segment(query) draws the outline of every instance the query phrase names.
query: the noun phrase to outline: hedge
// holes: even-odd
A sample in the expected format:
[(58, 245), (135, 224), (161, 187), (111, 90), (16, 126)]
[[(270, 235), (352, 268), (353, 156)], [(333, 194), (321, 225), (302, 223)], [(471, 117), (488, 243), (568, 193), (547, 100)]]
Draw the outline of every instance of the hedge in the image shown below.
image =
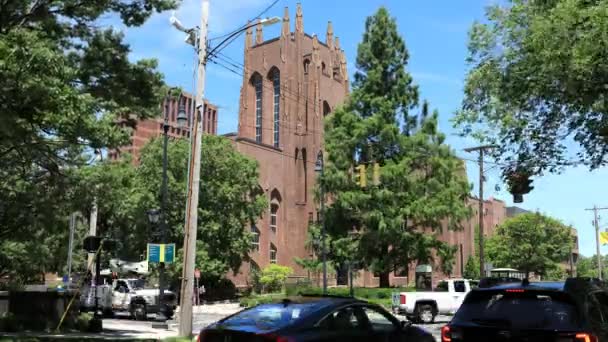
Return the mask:
[[(321, 296), (323, 292), (322, 288), (306, 286), (291, 286), (286, 288), (286, 294), (280, 293), (261, 295), (256, 295), (242, 298), (240, 302), (240, 306), (248, 307), (263, 304), (278, 302), (287, 296), (308, 295), (317, 296)], [(354, 297), (389, 308), (392, 306), (392, 292), (414, 292), (415, 288), (406, 287), (400, 288), (360, 288), (354, 288)], [(350, 289), (345, 287), (328, 288), (328, 295), (348, 297), (350, 294)]]

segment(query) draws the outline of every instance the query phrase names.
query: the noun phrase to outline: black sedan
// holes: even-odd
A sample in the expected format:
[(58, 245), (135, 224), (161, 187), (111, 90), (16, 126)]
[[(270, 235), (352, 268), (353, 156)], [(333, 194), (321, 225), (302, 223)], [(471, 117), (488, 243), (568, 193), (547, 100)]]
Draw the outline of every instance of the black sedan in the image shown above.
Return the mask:
[(364, 341), (377, 341), (430, 342), (435, 341), (431, 334), (419, 328), (411, 326), (408, 322), (400, 322), (382, 307), (363, 301), (351, 298), (339, 297), (292, 297), (277, 303), (260, 305), (242, 311), (226, 318), (202, 330), (198, 338), (200, 342), (238, 342), (242, 341), (263, 342), (343, 341), (353, 342)]

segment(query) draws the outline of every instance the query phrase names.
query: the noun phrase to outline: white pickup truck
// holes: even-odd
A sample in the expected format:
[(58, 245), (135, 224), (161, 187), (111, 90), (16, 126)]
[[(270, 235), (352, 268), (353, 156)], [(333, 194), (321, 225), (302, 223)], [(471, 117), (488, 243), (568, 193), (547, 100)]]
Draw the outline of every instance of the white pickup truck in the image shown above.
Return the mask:
[(432, 323), (438, 314), (454, 314), (458, 309), (462, 303), (466, 294), (473, 288), (477, 286), (478, 282), (466, 279), (449, 279), (440, 281), (434, 291), (430, 292), (395, 292), (392, 296), (392, 302), (393, 312), (397, 314), (404, 314), (411, 320), (415, 322)]

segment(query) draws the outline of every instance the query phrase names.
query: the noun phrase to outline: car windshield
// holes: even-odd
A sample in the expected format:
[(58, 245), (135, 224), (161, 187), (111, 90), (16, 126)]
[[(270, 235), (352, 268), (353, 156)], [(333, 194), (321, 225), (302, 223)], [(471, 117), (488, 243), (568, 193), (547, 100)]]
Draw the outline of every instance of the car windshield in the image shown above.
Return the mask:
[(510, 292), (488, 291), (473, 292), (467, 298), (453, 320), (461, 323), (465, 322), (479, 325), (515, 329), (540, 329), (573, 330), (580, 326), (579, 316), (576, 306), (564, 293), (547, 293), (521, 290), (521, 292)]
[(135, 289), (143, 289), (145, 285), (145, 281), (142, 279), (136, 279), (134, 280), (128, 280), (128, 281), (130, 288)]
[(278, 329), (293, 323), (319, 308), (319, 303), (305, 303), (301, 304), (263, 304), (248, 310), (245, 310), (225, 320), (220, 322), (223, 327), (233, 327), (254, 326), (259, 329), (264, 330), (271, 330)]

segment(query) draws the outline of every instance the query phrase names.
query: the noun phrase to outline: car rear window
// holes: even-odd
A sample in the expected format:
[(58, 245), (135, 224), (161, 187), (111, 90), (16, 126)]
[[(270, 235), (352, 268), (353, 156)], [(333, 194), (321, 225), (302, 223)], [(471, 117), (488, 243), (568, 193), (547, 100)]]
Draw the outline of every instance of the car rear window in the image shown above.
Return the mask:
[(479, 325), (521, 329), (540, 329), (573, 330), (580, 327), (580, 317), (576, 306), (570, 297), (565, 293), (521, 290), (513, 290), (509, 292), (504, 291), (474, 291), (469, 294), (456, 314), (455, 319), (461, 323), (465, 322)]
[(272, 330), (281, 328), (290, 324), (302, 318), (309, 313), (318, 309), (319, 305), (315, 303), (305, 303), (301, 304), (264, 304), (241, 312), (220, 322), (222, 326), (228, 327), (235, 326), (254, 326), (259, 329), (264, 330)]

